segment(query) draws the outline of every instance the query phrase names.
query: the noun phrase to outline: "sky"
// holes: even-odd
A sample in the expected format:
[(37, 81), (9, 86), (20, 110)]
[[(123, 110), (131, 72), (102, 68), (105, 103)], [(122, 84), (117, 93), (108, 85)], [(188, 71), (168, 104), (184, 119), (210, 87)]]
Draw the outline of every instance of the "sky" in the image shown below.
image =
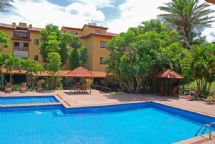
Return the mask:
[[(45, 25), (52, 23), (59, 26), (80, 27), (80, 28), (85, 24), (92, 22), (94, 22), (98, 24), (109, 28), (108, 31), (117, 33), (124, 32), (130, 27), (134, 27), (140, 25), (142, 21), (146, 21), (148, 20), (157, 18), (157, 15), (164, 13), (157, 8), (160, 6), (164, 6), (164, 4), (172, 0), (16, 0), (11, 4), (15, 7), (7, 13), (0, 12), (0, 23), (6, 23), (10, 24), (13, 22), (19, 23), (20, 22), (25, 22), (31, 24), (36, 27), (45, 27)], [(207, 41), (215, 41), (215, 23), (213, 23), (213, 27), (205, 29), (203, 34), (207, 36)], [(215, 9), (215, 5), (211, 5), (211, 9)], [(200, 0), (201, 3), (205, 0)]]

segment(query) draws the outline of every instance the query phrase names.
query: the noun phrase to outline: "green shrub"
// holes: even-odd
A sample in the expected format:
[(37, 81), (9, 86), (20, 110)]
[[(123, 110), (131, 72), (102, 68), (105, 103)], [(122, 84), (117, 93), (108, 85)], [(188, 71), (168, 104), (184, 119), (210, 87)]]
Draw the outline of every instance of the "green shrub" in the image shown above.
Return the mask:
[(21, 89), (21, 85), (19, 84), (13, 84), (13, 91), (20, 91)]

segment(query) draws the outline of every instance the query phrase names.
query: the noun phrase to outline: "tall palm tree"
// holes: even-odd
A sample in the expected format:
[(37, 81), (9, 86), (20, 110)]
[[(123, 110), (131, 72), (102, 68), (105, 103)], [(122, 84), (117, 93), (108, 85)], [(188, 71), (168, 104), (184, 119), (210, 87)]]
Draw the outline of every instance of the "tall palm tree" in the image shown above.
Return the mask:
[(172, 25), (177, 27), (177, 28), (181, 33), (184, 40), (184, 42), (183, 44), (187, 47), (188, 47), (192, 44), (194, 36), (193, 35), (194, 30), (195, 28), (204, 27), (210, 27), (212, 22), (214, 22), (214, 16), (210, 16), (214, 11), (210, 9), (209, 8), (209, 4), (205, 3), (200, 4), (199, 1), (200, 0), (172, 0), (172, 1), (165, 4), (165, 6), (162, 6), (158, 8), (166, 13), (164, 14), (159, 15), (159, 17), (163, 19), (172, 24)]

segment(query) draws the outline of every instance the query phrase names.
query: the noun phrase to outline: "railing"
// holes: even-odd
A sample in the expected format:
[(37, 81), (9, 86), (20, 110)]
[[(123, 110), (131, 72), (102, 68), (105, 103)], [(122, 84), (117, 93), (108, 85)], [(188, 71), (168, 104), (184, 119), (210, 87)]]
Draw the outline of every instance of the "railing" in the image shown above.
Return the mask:
[(21, 31), (15, 30), (13, 34), (13, 38), (16, 39), (30, 39), (30, 33), (27, 31)]
[(215, 122), (210, 122), (212, 123), (202, 125), (195, 134), (195, 136), (198, 136), (201, 131), (202, 131), (201, 135), (205, 134), (206, 130), (209, 130), (209, 134), (208, 132), (209, 136), (209, 140), (213, 139), (212, 138), (212, 128), (213, 130), (212, 126), (215, 125)]
[(106, 90), (110, 92), (111, 94), (111, 89), (107, 87), (99, 85), (93, 85), (93, 88), (103, 91), (101, 90), (105, 90), (106, 92)]
[(24, 47), (14, 46), (14, 50), (23, 51), (28, 51), (28, 47)]

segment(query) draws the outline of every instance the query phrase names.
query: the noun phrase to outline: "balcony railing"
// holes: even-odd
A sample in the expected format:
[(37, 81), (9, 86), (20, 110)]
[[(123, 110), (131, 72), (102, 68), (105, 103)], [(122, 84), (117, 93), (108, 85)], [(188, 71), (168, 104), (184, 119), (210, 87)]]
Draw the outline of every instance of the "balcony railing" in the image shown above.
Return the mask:
[(13, 34), (13, 38), (11, 39), (20, 40), (28, 40), (29, 42), (30, 38), (30, 33), (28, 31), (24, 30), (15, 30)]
[(14, 51), (28, 51), (28, 47), (26, 47), (14, 46)]

